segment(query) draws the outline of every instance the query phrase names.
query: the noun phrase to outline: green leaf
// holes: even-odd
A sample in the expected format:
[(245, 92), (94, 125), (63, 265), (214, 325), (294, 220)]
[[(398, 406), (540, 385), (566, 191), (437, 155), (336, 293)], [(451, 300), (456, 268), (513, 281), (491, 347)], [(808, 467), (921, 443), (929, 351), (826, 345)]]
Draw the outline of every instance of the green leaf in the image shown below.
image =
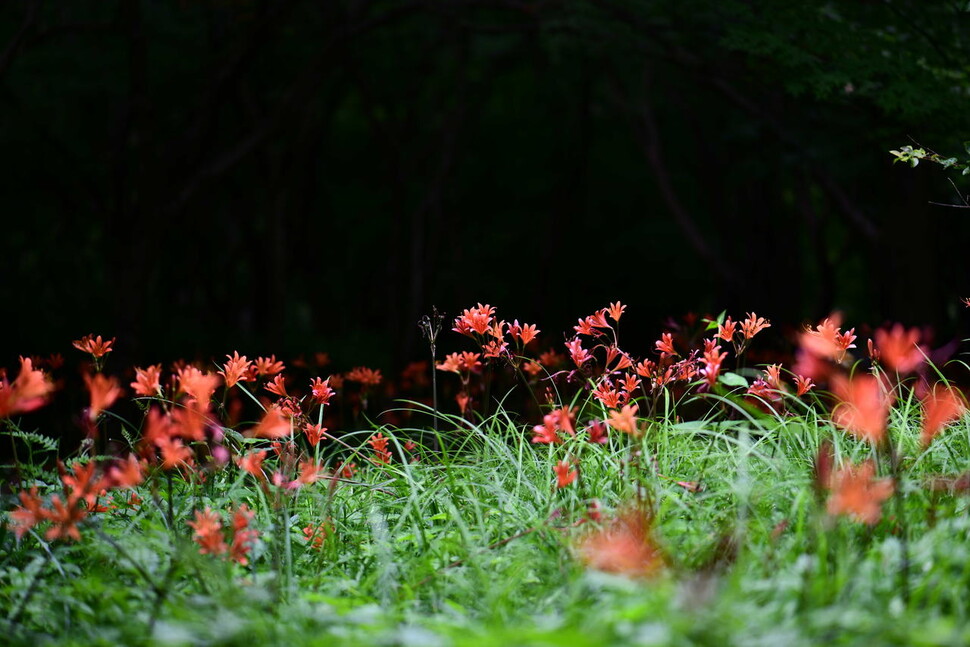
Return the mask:
[(43, 451), (57, 452), (58, 443), (56, 440), (40, 434), (36, 432), (28, 432), (20, 430), (5, 430), (2, 434), (20, 439), (31, 445), (39, 446)]
[(719, 376), (719, 382), (729, 387), (741, 387), (746, 388), (748, 387), (748, 383), (747, 379), (737, 373), (727, 372)]

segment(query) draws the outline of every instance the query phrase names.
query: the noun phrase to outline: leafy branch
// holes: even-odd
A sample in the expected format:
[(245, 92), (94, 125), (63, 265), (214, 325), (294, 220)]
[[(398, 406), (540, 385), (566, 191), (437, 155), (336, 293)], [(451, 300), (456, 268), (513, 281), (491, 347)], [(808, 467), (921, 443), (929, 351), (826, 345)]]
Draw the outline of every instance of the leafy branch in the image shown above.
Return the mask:
[[(909, 163), (911, 167), (917, 166), (920, 161), (928, 161), (939, 164), (945, 169), (962, 170), (962, 175), (966, 175), (970, 174), (970, 159), (961, 162), (957, 157), (944, 157), (934, 152), (921, 148), (916, 148), (906, 145), (897, 150), (888, 151), (897, 158), (893, 163), (901, 161)], [(968, 141), (963, 144), (967, 153), (970, 156), (970, 141)]]

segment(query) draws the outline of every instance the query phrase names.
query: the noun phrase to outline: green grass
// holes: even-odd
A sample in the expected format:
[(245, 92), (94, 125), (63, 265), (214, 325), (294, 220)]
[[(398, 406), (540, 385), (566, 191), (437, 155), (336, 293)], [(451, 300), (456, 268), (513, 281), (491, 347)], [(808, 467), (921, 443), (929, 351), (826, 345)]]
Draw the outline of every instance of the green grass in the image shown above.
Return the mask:
[[(445, 415), (439, 423), (438, 454), (422, 448), (422, 460), (377, 466), (358, 455), (359, 473), (349, 482), (320, 481), (283, 498), (283, 510), (247, 475), (232, 467), (211, 473), (205, 485), (174, 478), (174, 526), (167, 527), (166, 479), (157, 478), (138, 489), (145, 503), (137, 509), (92, 515), (83, 523), (81, 542), (46, 542), (38, 529), (17, 540), (6, 526), (0, 536), (0, 623), (10, 644), (337, 645), (780, 645), (855, 644), (956, 645), (970, 642), (967, 592), (970, 588), (970, 518), (965, 497), (927, 489), (932, 475), (957, 475), (967, 470), (970, 428), (964, 421), (951, 426), (925, 451), (918, 446), (918, 408), (904, 398), (893, 411), (890, 435), (903, 457), (902, 497), (885, 502), (882, 520), (874, 527), (827, 515), (813, 488), (812, 465), (821, 440), (828, 439), (845, 460), (863, 461), (873, 450), (828, 423), (821, 408), (794, 405), (797, 416), (760, 415), (726, 398), (700, 396), (712, 412), (696, 420), (677, 422), (673, 415), (651, 420), (640, 439), (612, 431), (609, 445), (591, 445), (578, 436), (561, 445), (532, 445), (530, 428), (502, 409), (476, 425)], [(642, 581), (586, 569), (576, 558), (574, 545), (591, 524), (576, 525), (595, 498), (607, 514), (639, 498), (653, 509), (655, 536), (669, 564), (659, 577)], [(185, 521), (204, 506), (223, 511), (244, 501), (254, 510), (261, 535), (246, 567), (198, 552)], [(581, 476), (575, 484), (556, 490), (551, 466), (566, 455), (579, 459)], [(328, 518), (332, 527), (320, 551), (309, 547), (300, 529)], [(403, 442), (428, 431), (382, 428), (396, 457), (405, 456)], [(372, 429), (341, 436), (350, 445), (362, 444)], [(692, 493), (676, 481), (701, 481), (703, 490)], [(37, 469), (38, 481), (54, 484), (57, 475)]]

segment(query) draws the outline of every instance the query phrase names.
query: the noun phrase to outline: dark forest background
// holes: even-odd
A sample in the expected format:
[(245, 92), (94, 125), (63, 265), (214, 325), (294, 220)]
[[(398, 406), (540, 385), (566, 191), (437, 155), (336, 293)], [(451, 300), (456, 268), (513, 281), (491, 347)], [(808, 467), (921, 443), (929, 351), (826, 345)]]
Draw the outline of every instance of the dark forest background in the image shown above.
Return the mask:
[(6, 365), (19, 354), (74, 353), (69, 342), (89, 332), (118, 337), (117, 353), (142, 363), (180, 356), (329, 351), (338, 363), (395, 367), (425, 351), (415, 322), (434, 305), (451, 315), (479, 301), (496, 305), (501, 317), (537, 323), (553, 342), (579, 318), (617, 299), (629, 304), (624, 335), (656, 335), (666, 315), (756, 311), (775, 321), (799, 324), (841, 308), (850, 324), (891, 320), (934, 325), (946, 335), (968, 329), (959, 297), (967, 295), (969, 210), (931, 205), (929, 201), (959, 204), (960, 177), (936, 167), (893, 165), (888, 150), (912, 142), (961, 156), (970, 132), (970, 35), (966, 3), (912, 0), (833, 2), (774, 0), (419, 0), (380, 1), (138, 0), (8, 0), (0, 5), (0, 125), (4, 334), (0, 343)]

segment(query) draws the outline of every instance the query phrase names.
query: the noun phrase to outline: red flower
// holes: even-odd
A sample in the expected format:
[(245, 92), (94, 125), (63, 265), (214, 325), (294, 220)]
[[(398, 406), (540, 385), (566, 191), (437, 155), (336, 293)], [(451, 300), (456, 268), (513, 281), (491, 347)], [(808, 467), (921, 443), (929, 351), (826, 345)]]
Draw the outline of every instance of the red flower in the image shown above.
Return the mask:
[(54, 385), (43, 372), (33, 368), (31, 359), (20, 357), (21, 367), (18, 376), (13, 383), (8, 383), (5, 376), (0, 377), (0, 418), (5, 418), (18, 413), (27, 413), (45, 405), (48, 396), (54, 389)]
[(557, 463), (553, 468), (557, 478), (557, 482), (556, 487), (560, 489), (566, 487), (575, 481), (578, 475), (577, 471), (572, 469), (572, 465), (569, 461), (563, 460)]
[(469, 335), (473, 332), (482, 335), (486, 334), (489, 330), (492, 319), (496, 309), (487, 304), (483, 305), (480, 303), (474, 308), (464, 310), (463, 315), (455, 319), (455, 326), (453, 330), (462, 334)]
[(875, 445), (880, 443), (884, 438), (892, 397), (885, 391), (880, 381), (872, 375), (858, 375), (850, 380), (837, 375), (832, 379), (833, 391), (840, 402), (835, 408), (832, 415), (833, 422), (859, 438)]
[(926, 358), (918, 344), (920, 337), (920, 331), (916, 328), (906, 331), (902, 325), (898, 323), (890, 329), (878, 329), (875, 333), (875, 344), (882, 362), (888, 368), (900, 374), (907, 374), (918, 368)]
[(61, 538), (68, 538), (76, 541), (80, 540), (80, 534), (77, 524), (87, 516), (87, 509), (82, 507), (75, 502), (69, 501), (65, 504), (56, 494), (50, 501), (52, 509), (47, 512), (47, 518), (53, 523), (44, 535), (48, 541)]
[(310, 383), (311, 391), (311, 395), (314, 401), (318, 404), (324, 405), (328, 404), (335, 391), (330, 386), (330, 378), (322, 381), (318, 376)]
[(960, 418), (966, 412), (966, 405), (960, 394), (952, 388), (937, 383), (923, 401), (923, 423), (921, 435), (921, 441), (924, 447), (929, 445), (937, 434), (947, 425)]
[(285, 387), (285, 379), (281, 372), (265, 385), (265, 389), (274, 394), (284, 397), (288, 397)]
[(97, 418), (100, 412), (109, 408), (123, 392), (118, 383), (117, 379), (107, 377), (100, 372), (92, 376), (85, 373), (83, 377), (90, 396), (89, 418), (92, 422)]
[(608, 443), (608, 426), (602, 421), (597, 420), (590, 423), (587, 429), (589, 436), (589, 442), (595, 444), (604, 444)]
[(251, 430), (251, 434), (257, 438), (262, 438), (274, 440), (287, 437), (291, 434), (292, 426), (290, 419), (285, 416), (276, 409), (272, 407), (265, 412), (263, 417), (256, 427)]
[(129, 454), (128, 458), (119, 462), (108, 471), (108, 480), (112, 487), (122, 489), (128, 489), (133, 488), (143, 482), (144, 478), (143, 466), (134, 454)]
[(797, 390), (795, 396), (800, 397), (808, 393), (815, 385), (810, 377), (804, 377), (801, 375), (795, 375), (795, 381)]
[(636, 436), (639, 435), (638, 422), (636, 415), (638, 411), (638, 404), (624, 405), (620, 411), (609, 411), (609, 425), (613, 428), (619, 431)]
[(239, 356), (238, 351), (234, 351), (233, 355), (226, 355), (228, 361), (223, 366), (223, 370), (218, 373), (224, 377), (226, 389), (230, 389), (239, 382), (251, 380), (249, 373), (252, 362), (245, 356)]
[(327, 522), (324, 522), (316, 525), (310, 524), (301, 529), (310, 547), (316, 550), (322, 549), (325, 540), (328, 534)]
[(260, 376), (271, 376), (282, 372), (285, 368), (284, 363), (275, 359), (275, 354), (268, 358), (264, 357), (257, 357), (254, 363), (256, 373)]
[(190, 366), (178, 371), (179, 389), (194, 400), (199, 411), (208, 411), (211, 404), (211, 399), (220, 382), (219, 376), (215, 374), (205, 373), (194, 367)]
[(594, 336), (599, 335), (599, 332), (594, 329), (592, 323), (589, 318), (584, 319), (579, 319), (578, 324), (574, 327), (574, 331), (579, 335)]
[(565, 343), (576, 366), (581, 367), (584, 363), (592, 358), (591, 354), (586, 349), (582, 348), (581, 340), (577, 338), (573, 340)]
[(622, 304), (618, 301), (611, 304), (606, 310), (610, 317), (616, 322), (618, 322), (623, 313), (628, 306)]
[(162, 367), (160, 363), (144, 369), (135, 367), (136, 375), (136, 379), (130, 385), (135, 393), (140, 396), (150, 397), (159, 395), (161, 390), (160, 379)]
[(268, 450), (257, 450), (249, 453), (237, 459), (238, 466), (242, 469), (258, 479), (263, 479), (265, 476), (263, 471), (262, 464), (268, 453)]
[(162, 437), (157, 440), (156, 444), (161, 454), (162, 461), (161, 466), (163, 470), (171, 470), (183, 465), (191, 465), (192, 451), (184, 445), (179, 438)]
[(375, 453), (374, 461), (381, 464), (389, 463), (391, 459), (391, 454), (388, 447), (389, 438), (385, 437), (382, 433), (378, 433), (371, 437), (367, 442), (373, 449)]
[(854, 334), (854, 328), (844, 333), (840, 332), (841, 320), (841, 314), (835, 313), (822, 321), (813, 331), (810, 327), (800, 336), (800, 344), (802, 349), (821, 358), (842, 362), (846, 352), (850, 348), (856, 348), (852, 342), (857, 338)]
[(706, 351), (700, 361), (705, 367), (699, 370), (699, 374), (704, 377), (709, 387), (713, 388), (717, 381), (721, 368), (722, 363), (727, 354), (717, 346), (714, 346)]
[(733, 342), (737, 327), (737, 322), (732, 321), (731, 317), (727, 317), (723, 324), (718, 324), (718, 337), (725, 341), (730, 343)]
[(304, 427), (304, 431), (311, 446), (316, 447), (322, 439), (327, 436), (327, 428), (323, 427), (319, 424), (306, 424)]
[(99, 334), (95, 339), (93, 334), (89, 334), (73, 342), (73, 346), (81, 351), (89, 353), (96, 358), (100, 358), (113, 350), (111, 347), (115, 340), (115, 338), (105, 341)]
[(857, 467), (848, 466), (837, 471), (831, 478), (832, 494), (828, 502), (827, 510), (830, 515), (847, 515), (872, 526), (881, 518), (881, 503), (890, 497), (894, 489), (891, 479), (874, 480), (875, 468), (870, 460)]
[(631, 511), (621, 515), (612, 521), (609, 526), (588, 535), (579, 543), (577, 551), (581, 560), (590, 567), (599, 570), (639, 578), (656, 576), (664, 568), (664, 560), (660, 550), (652, 539), (650, 531), (651, 519), (639, 511)]
[(748, 319), (741, 323), (742, 331), (745, 340), (749, 340), (754, 337), (757, 333), (771, 326), (770, 324), (766, 319), (759, 317), (754, 313), (748, 313)]
[(660, 339), (655, 344), (658, 351), (675, 356), (677, 353), (673, 345), (673, 341), (671, 333), (665, 331)]
[(379, 384), (382, 380), (382, 376), (380, 370), (376, 370), (365, 367), (356, 367), (346, 374), (346, 379), (352, 381), (358, 382), (365, 386)]
[(206, 554), (221, 555), (227, 552), (228, 548), (223, 539), (222, 526), (219, 515), (207, 507), (204, 512), (195, 511), (195, 521), (190, 521), (186, 523), (195, 530), (193, 539), (200, 547), (199, 553)]
[(9, 513), (16, 537), (19, 539), (31, 529), (49, 518), (49, 512), (42, 507), (43, 501), (38, 494), (37, 487), (31, 487), (29, 491), (22, 491), (18, 493), (21, 503), (19, 507)]
[(592, 395), (596, 399), (600, 401), (605, 408), (618, 408), (625, 399), (624, 394), (615, 389), (609, 379), (604, 377)]
[(249, 562), (249, 554), (258, 537), (259, 533), (256, 529), (250, 528), (249, 525), (255, 515), (244, 503), (233, 512), (233, 539), (229, 551), (229, 558), (245, 567)]

